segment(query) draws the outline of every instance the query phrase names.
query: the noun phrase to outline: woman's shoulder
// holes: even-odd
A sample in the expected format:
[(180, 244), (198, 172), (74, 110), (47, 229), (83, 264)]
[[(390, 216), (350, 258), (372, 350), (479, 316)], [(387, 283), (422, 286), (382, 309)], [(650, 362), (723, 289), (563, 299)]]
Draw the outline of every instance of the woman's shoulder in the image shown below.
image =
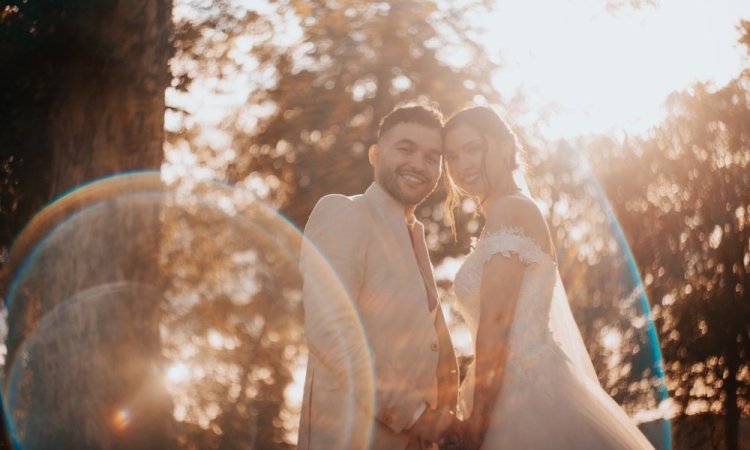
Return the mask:
[(546, 221), (539, 207), (531, 197), (523, 194), (516, 194), (499, 198), (490, 205), (485, 212), (486, 216), (484, 234), (489, 235), (507, 230), (519, 233), (537, 243), (543, 251), (548, 252), (550, 248), (550, 235)]

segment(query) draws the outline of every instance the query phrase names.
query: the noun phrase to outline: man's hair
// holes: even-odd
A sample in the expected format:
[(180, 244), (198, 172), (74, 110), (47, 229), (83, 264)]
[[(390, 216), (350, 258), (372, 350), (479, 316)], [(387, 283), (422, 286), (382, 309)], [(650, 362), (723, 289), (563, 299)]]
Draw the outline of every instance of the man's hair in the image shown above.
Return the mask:
[(438, 110), (428, 106), (417, 104), (407, 104), (396, 106), (393, 110), (383, 117), (379, 125), (377, 136), (378, 140), (388, 131), (400, 123), (414, 123), (438, 130), (442, 130), (443, 122), (443, 114)]

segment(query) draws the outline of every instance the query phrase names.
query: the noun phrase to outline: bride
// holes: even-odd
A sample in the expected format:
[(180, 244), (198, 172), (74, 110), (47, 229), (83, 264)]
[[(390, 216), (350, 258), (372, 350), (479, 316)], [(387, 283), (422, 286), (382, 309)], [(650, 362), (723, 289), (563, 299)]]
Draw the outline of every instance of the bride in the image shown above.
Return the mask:
[(448, 435), (465, 449), (649, 449), (653, 447), (620, 407), (601, 387), (570, 310), (560, 278), (547, 225), (537, 206), (513, 174), (520, 171), (519, 142), (507, 124), (489, 107), (473, 107), (458, 112), (447, 121), (444, 128), (446, 172), (449, 191), (446, 208), (451, 219), (461, 193), (479, 198), (486, 222), (475, 249), (469, 254), (455, 278), (455, 291), (474, 340), (476, 361), (469, 371), (461, 392), (464, 421), (457, 423)]

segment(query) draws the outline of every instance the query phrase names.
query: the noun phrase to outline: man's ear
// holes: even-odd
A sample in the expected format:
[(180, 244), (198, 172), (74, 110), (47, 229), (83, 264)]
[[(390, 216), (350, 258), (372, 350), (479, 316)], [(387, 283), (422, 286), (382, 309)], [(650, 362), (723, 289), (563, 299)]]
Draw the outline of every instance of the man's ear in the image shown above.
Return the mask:
[(369, 147), (368, 152), (368, 157), (370, 164), (374, 166), (375, 160), (376, 162), (379, 156), (379, 149), (377, 145), (378, 144), (373, 144)]

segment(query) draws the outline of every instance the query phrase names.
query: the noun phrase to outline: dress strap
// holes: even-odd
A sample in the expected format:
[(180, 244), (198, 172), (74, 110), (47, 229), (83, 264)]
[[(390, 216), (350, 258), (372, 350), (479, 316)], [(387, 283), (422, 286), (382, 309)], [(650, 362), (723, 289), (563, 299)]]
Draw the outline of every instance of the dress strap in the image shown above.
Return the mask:
[(526, 236), (521, 227), (505, 227), (481, 237), (478, 242), (476, 250), (483, 263), (486, 262), (496, 254), (500, 254), (508, 258), (512, 254), (516, 254), (524, 264), (529, 265), (539, 262), (546, 258), (553, 260), (551, 256), (542, 250), (535, 240)]

